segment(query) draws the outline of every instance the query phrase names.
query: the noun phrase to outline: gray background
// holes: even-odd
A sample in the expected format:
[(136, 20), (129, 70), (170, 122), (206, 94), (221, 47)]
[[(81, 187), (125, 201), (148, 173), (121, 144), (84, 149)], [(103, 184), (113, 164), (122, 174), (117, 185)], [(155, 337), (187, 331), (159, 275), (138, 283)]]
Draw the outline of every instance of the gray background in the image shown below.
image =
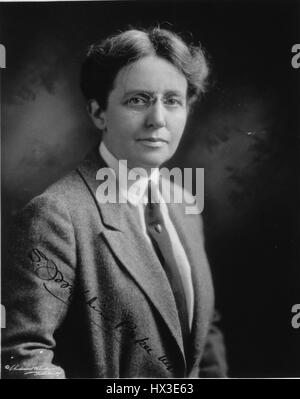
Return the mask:
[(300, 43), (299, 26), (299, 2), (230, 2), (226, 1), (200, 2), (140, 2), (109, 2), (0, 4), (0, 40), (7, 48), (7, 68), (1, 71), (2, 94), (2, 251), (6, 247), (5, 237), (14, 212), (51, 183), (73, 168), (100, 138), (85, 114), (85, 104), (78, 87), (79, 70), (85, 48), (90, 43), (128, 25), (145, 26), (160, 23), (162, 27), (171, 27), (196, 41), (200, 41), (209, 54), (212, 70), (209, 92), (197, 106), (187, 128), (180, 148), (168, 166), (205, 167), (205, 208), (203, 213), (207, 239), (206, 244), (215, 282), (217, 304), (223, 316), (222, 325), (225, 334), (231, 376), (300, 376), (300, 331), (291, 327), (291, 308), (294, 303), (300, 303), (299, 230), (299, 71), (291, 67), (291, 45)]

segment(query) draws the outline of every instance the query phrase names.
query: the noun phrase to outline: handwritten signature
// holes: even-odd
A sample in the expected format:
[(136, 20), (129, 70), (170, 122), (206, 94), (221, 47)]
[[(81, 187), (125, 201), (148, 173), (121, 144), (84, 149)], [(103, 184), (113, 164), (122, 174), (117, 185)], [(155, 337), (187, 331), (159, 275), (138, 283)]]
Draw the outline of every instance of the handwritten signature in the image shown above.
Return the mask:
[[(75, 294), (75, 287), (70, 282), (66, 280), (63, 274), (59, 269), (55, 262), (47, 258), (43, 252), (35, 248), (29, 253), (29, 257), (34, 265), (36, 266), (34, 271), (37, 276), (42, 280), (47, 281), (53, 281), (58, 284), (59, 284), (61, 289), (67, 290), (69, 294), (65, 300), (53, 293), (45, 282), (43, 284), (44, 288), (53, 296), (67, 305), (71, 302)], [(100, 314), (104, 319), (108, 321), (113, 321), (107, 317), (100, 308), (101, 307), (95, 305), (95, 303), (98, 299), (98, 297), (86, 298), (84, 297), (91, 291), (86, 290), (82, 292), (78, 292), (78, 295), (82, 297), (87, 305), (96, 312)]]
[[(44, 281), (43, 285), (47, 292), (57, 299), (68, 305), (74, 299), (75, 293), (75, 287), (70, 282), (66, 280), (63, 274), (54, 261), (48, 259), (44, 253), (35, 247), (29, 254), (29, 257), (32, 263), (35, 267), (34, 271), (38, 278)], [(137, 325), (130, 320), (125, 319), (115, 325), (115, 321), (108, 317), (97, 301), (99, 297), (95, 296), (89, 297), (90, 290), (86, 290), (78, 293), (79, 297), (84, 301), (87, 306), (100, 315), (106, 322), (106, 327), (93, 321), (94, 324), (108, 332), (122, 328), (126, 331), (130, 339), (133, 339), (135, 344), (139, 346), (151, 356), (153, 351), (149, 343), (150, 337), (136, 338), (136, 333)], [(59, 285), (61, 289), (69, 291), (66, 300), (63, 299), (52, 292), (46, 283), (47, 282), (53, 281)], [(174, 368), (168, 360), (165, 354), (164, 355), (156, 357), (157, 360), (163, 363), (167, 370), (172, 371)], [(120, 344), (122, 342), (116, 337), (114, 337)]]

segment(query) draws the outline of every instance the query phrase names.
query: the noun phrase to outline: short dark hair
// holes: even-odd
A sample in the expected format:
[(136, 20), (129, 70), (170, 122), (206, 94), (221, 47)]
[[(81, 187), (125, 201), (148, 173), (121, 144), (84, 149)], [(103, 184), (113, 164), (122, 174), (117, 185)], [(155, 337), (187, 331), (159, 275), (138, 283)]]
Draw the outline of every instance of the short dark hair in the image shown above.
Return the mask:
[(114, 81), (117, 74), (121, 68), (142, 58), (151, 55), (155, 55), (165, 59), (171, 63), (186, 77), (188, 85), (187, 95), (189, 103), (194, 102), (205, 90), (209, 69), (206, 57), (201, 47), (186, 43), (180, 36), (169, 30), (156, 27), (145, 30), (131, 29), (111, 36), (99, 42), (89, 46), (86, 56), (81, 69), (80, 84), (81, 89), (84, 95), (88, 99), (96, 99), (100, 107), (105, 110), (107, 106), (108, 95), (113, 88)]

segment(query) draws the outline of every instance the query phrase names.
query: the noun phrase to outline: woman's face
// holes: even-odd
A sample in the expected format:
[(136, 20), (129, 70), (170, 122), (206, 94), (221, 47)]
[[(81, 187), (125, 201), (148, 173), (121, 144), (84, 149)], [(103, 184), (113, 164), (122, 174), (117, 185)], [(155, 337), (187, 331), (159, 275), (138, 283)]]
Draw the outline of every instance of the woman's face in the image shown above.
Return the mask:
[(116, 76), (113, 88), (108, 97), (108, 104), (106, 110), (101, 112), (99, 128), (104, 130), (103, 141), (112, 154), (118, 159), (126, 160), (129, 168), (137, 167), (150, 168), (159, 166), (173, 156), (177, 148), (185, 127), (188, 112), (187, 97), (187, 81), (184, 75), (174, 66), (164, 59), (154, 56), (148, 56), (122, 68)]

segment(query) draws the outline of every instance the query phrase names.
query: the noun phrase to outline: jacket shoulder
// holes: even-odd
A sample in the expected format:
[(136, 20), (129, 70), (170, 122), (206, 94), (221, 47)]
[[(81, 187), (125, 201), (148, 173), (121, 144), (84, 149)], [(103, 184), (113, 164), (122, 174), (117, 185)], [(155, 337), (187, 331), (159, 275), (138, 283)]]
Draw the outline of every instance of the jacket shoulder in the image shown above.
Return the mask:
[(48, 196), (55, 197), (70, 204), (74, 203), (84, 205), (83, 201), (86, 201), (87, 197), (92, 197), (87, 182), (86, 175), (89, 175), (96, 183), (96, 175), (98, 170), (101, 165), (97, 148), (94, 148), (74, 169), (48, 187), (42, 194), (44, 196)]
[(52, 184), (46, 189), (44, 191), (41, 195), (44, 196), (53, 196), (63, 200), (69, 197), (74, 199), (74, 196), (79, 194), (83, 187), (83, 182), (81, 177), (76, 168), (70, 172)]

